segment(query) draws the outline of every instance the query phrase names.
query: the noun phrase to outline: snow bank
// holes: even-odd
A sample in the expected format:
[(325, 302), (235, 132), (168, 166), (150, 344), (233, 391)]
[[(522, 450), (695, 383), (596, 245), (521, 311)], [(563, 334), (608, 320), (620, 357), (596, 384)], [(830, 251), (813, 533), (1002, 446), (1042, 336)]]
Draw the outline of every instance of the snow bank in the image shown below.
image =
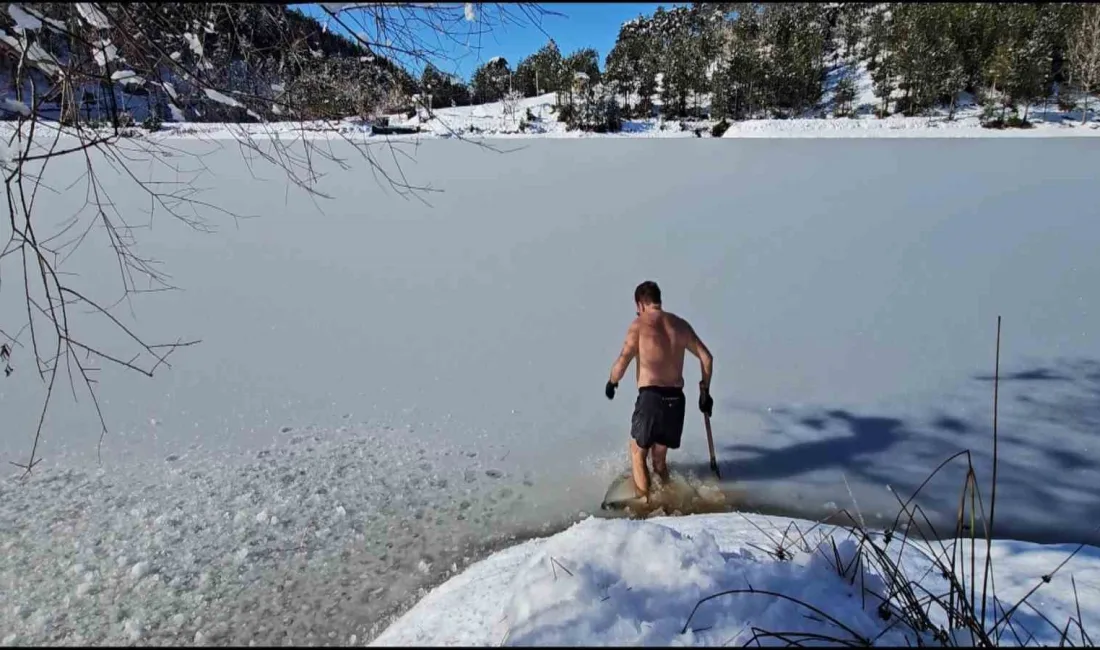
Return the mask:
[(526, 563), (511, 584), (512, 595), (502, 623), (509, 643), (517, 645), (667, 645), (721, 639), (739, 643), (748, 640), (742, 633), (750, 623), (768, 629), (782, 629), (792, 632), (822, 627), (801, 617), (799, 605), (744, 595), (711, 602), (691, 616), (696, 604), (716, 592), (739, 589), (774, 591), (806, 600), (834, 617), (851, 620), (853, 628), (869, 638), (879, 626), (857, 605), (861, 602), (819, 553), (802, 557), (795, 564), (760, 561), (748, 549), (724, 556), (713, 535), (705, 531), (689, 537), (667, 527), (640, 522), (587, 520), (550, 540)]
[(948, 138), (1084, 136), (1100, 136), (1100, 123), (1080, 124), (1079, 120), (1063, 119), (1037, 122), (1029, 129), (991, 129), (982, 127), (978, 115), (974, 114), (961, 116), (951, 121), (941, 118), (891, 116), (881, 119), (875, 117), (771, 120), (749, 120), (732, 123), (722, 137), (729, 138), (757, 137), (762, 138)]
[[(391, 126), (420, 129), (418, 133), (410, 135), (373, 135), (371, 126), (357, 119), (303, 122), (237, 123), (187, 122), (184, 115), (171, 106), (174, 122), (164, 124), (159, 132), (141, 134), (152, 140), (170, 139), (239, 140), (246, 137), (261, 141), (270, 139), (351, 140), (404, 140), (464, 138), (474, 140), (482, 138), (506, 139), (673, 138), (712, 138), (711, 130), (718, 120), (626, 119), (620, 133), (597, 134), (570, 130), (558, 118), (554, 93), (519, 100), (513, 107), (501, 102), (472, 106), (435, 109), (429, 114), (422, 108), (411, 118), (399, 113), (385, 116)], [(1032, 128), (987, 129), (981, 126), (980, 109), (972, 106), (957, 112), (955, 119), (948, 121), (944, 115), (929, 117), (890, 116), (882, 119), (866, 114), (848, 117), (745, 120), (731, 123), (722, 137), (729, 138), (1014, 138), (1100, 136), (1100, 122), (1080, 123), (1080, 112), (1067, 113), (1033, 110)], [(235, 99), (207, 88), (206, 93), (210, 98), (230, 106), (240, 105)], [(165, 84), (166, 90), (174, 97), (174, 89)], [(113, 47), (108, 52), (108, 58), (114, 56)], [(0, 129), (11, 129), (1, 123)]]
[[(531, 541), (493, 555), (439, 587), (377, 638), (373, 645), (681, 645), (743, 644), (753, 639), (754, 629), (791, 633), (815, 633), (850, 639), (852, 634), (879, 644), (908, 645), (917, 641), (906, 637), (902, 627), (884, 622), (877, 615), (878, 600), (863, 593), (884, 594), (884, 581), (872, 574), (856, 576), (852, 568), (842, 578), (836, 566), (853, 567), (857, 543), (836, 534), (839, 557), (823, 536), (838, 529), (820, 529), (790, 561), (778, 561), (758, 549), (775, 548), (774, 541), (793, 523), (808, 532), (813, 523), (750, 515), (726, 514), (638, 521), (587, 519), (548, 539)], [(1090, 553), (1073, 559), (1036, 598), (1058, 625), (1075, 611), (1068, 575), (1075, 574), (1086, 630), (1100, 622), (1100, 554), (1089, 548)], [(1069, 554), (1067, 549), (1010, 542), (995, 542), (996, 574), (1000, 598), (1018, 598)], [(904, 561), (922, 584), (934, 591), (945, 588), (941, 577), (928, 569), (915, 544)], [(1058, 642), (1058, 631), (1031, 620), (1015, 622), (1018, 634), (1035, 633), (1037, 643)], [(726, 590), (757, 591), (720, 596), (699, 604), (703, 599)], [(828, 622), (828, 616), (845, 625), (848, 632)], [(760, 592), (781, 594), (789, 600)]]

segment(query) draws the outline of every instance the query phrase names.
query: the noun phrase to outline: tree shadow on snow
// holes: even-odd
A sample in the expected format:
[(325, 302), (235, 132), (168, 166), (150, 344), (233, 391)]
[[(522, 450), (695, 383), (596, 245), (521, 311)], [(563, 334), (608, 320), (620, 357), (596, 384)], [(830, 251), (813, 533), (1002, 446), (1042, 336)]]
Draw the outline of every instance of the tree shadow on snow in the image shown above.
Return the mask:
[[(874, 488), (863, 492), (867, 514), (877, 511), (881, 518), (868, 525), (887, 525), (899, 511), (898, 497), (906, 500), (941, 463), (960, 451), (969, 450), (986, 509), (991, 497), (993, 459), (992, 414), (993, 376), (980, 374), (960, 382), (943, 401), (921, 415), (885, 413), (869, 414), (837, 409), (794, 407), (748, 410), (761, 416), (767, 424), (757, 439), (790, 441), (780, 447), (751, 444), (720, 444), (726, 433), (715, 420), (716, 450), (724, 483), (734, 483), (738, 491), (749, 496), (741, 505), (747, 510), (821, 520), (826, 500), (852, 510), (845, 478), (859, 497), (857, 484)], [(1100, 427), (1100, 361), (1080, 358), (1005, 372), (1000, 376), (997, 475), (997, 505), (994, 535), (1043, 543), (1072, 542), (1100, 543), (1100, 461), (1093, 450)], [(938, 537), (949, 533), (954, 524), (966, 470), (966, 457), (953, 460), (922, 488), (916, 502), (929, 513)], [(709, 463), (677, 463), (679, 469), (702, 476), (709, 473)], [(889, 485), (897, 496), (885, 491)], [(950, 411), (943, 404), (955, 405)]]
[(895, 418), (857, 415), (843, 410), (832, 410), (819, 414), (806, 415), (799, 418), (800, 424), (814, 431), (824, 431), (837, 423), (847, 428), (849, 435), (796, 443), (779, 449), (737, 444), (725, 446), (725, 451), (739, 456), (750, 455), (725, 462), (720, 468), (725, 473), (745, 480), (774, 479), (786, 478), (820, 469), (840, 466), (858, 468), (861, 458), (883, 452), (907, 434), (903, 421)]

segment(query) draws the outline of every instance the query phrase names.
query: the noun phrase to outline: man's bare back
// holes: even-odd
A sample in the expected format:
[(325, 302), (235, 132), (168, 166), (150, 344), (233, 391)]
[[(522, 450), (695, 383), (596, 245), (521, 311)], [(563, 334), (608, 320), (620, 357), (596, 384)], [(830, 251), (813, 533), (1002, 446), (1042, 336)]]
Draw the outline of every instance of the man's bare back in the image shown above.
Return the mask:
[(685, 352), (690, 352), (701, 361), (702, 380), (701, 385), (709, 389), (713, 361), (709, 351), (686, 320), (670, 312), (663, 311), (659, 305), (640, 305), (638, 315), (630, 325), (619, 357), (613, 366), (611, 374), (611, 383), (618, 384), (632, 360), (637, 358), (636, 371), (637, 384), (639, 388), (652, 386), (684, 388), (683, 370)]
[(626, 343), (637, 349), (637, 359), (636, 370), (637, 384), (640, 388), (647, 386), (684, 387), (683, 366), (686, 349), (695, 342), (696, 337), (690, 325), (683, 319), (671, 313), (658, 310), (652, 310), (638, 316), (633, 322), (628, 330), (628, 336), (634, 339)]
[(613, 364), (605, 392), (609, 399), (613, 398), (618, 385), (632, 360), (637, 359), (636, 374), (639, 393), (633, 414), (630, 446), (635, 484), (639, 494), (648, 494), (648, 470), (645, 459), (652, 446), (654, 470), (667, 481), (666, 453), (668, 449), (679, 448), (684, 418), (683, 368), (685, 352), (690, 352), (700, 360), (702, 379), (700, 383), (700, 409), (709, 417), (713, 403), (708, 393), (714, 364), (711, 354), (687, 320), (662, 309), (660, 290), (654, 282), (644, 282), (635, 290), (636, 317), (629, 327), (619, 356)]

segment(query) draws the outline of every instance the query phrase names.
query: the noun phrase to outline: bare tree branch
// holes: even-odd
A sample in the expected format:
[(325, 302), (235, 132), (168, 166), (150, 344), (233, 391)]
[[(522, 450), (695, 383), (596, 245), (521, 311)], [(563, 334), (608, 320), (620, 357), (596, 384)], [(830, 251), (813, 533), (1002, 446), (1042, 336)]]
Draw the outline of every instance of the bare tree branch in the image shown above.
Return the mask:
[[(96, 394), (98, 362), (151, 377), (176, 350), (199, 343), (193, 339), (154, 344), (113, 313), (124, 303), (134, 319), (134, 296), (177, 289), (158, 261), (138, 253), (138, 233), (151, 227), (158, 212), (196, 232), (213, 233), (215, 220), (255, 218), (202, 199), (198, 179), (211, 173), (201, 154), (154, 135), (165, 119), (221, 123), (254, 179), (258, 164), (270, 165), (317, 204), (331, 196), (321, 188), (323, 165), (346, 170), (365, 164), (383, 187), (422, 202), (433, 187), (412, 183), (401, 167), (415, 141), (364, 136), (364, 125), (376, 116), (412, 109), (416, 82), (403, 65), (435, 65), (450, 58), (447, 47), (476, 47), (472, 41), (502, 25), (538, 24), (547, 11), (525, 4), (362, 3), (324, 6), (329, 18), (325, 27), (284, 4), (185, 3), (37, 3), (0, 6), (0, 75), (5, 74), (12, 91), (0, 97), (0, 113), (16, 117), (0, 124), (0, 167), (6, 192), (8, 238), (0, 257), (0, 289), (8, 260), (20, 259), (24, 314), (0, 313), (0, 318), (23, 320), (17, 324), (0, 322), (7, 375), (12, 373), (11, 355), (31, 355), (46, 389), (28, 459), (14, 464), (28, 473), (40, 462), (40, 442), (59, 371), (66, 373), (74, 400), (80, 383), (90, 394), (100, 427), (98, 451), (108, 428)], [(122, 292), (116, 299), (100, 301), (67, 268), (83, 245), (104, 236)], [(51, 215), (49, 224), (38, 205), (39, 191), (72, 194), (83, 189), (85, 202), (73, 215)], [(76, 160), (83, 173), (60, 191), (48, 186), (58, 159)], [(88, 338), (82, 324), (86, 318), (100, 318), (122, 337), (112, 344)], [(114, 199), (111, 194), (135, 192), (148, 201), (144, 210)], [(213, 153), (227, 150), (224, 142), (198, 135), (194, 141), (211, 145)], [(328, 31), (332, 24), (347, 34)]]

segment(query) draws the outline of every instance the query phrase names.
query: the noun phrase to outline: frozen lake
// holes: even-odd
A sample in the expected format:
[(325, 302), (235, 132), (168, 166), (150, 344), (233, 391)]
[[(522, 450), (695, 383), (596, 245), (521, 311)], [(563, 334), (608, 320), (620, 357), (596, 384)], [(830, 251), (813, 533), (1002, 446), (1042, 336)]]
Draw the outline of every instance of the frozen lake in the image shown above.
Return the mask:
[[(887, 485), (907, 496), (942, 459), (970, 447), (984, 487), (989, 485), (995, 321), (1003, 315), (997, 534), (1041, 541), (1089, 541), (1100, 511), (1100, 471), (1094, 439), (1100, 420), (1100, 254), (1100, 142), (1054, 138), (1019, 140), (512, 140), (505, 155), (450, 141), (425, 141), (402, 166), (412, 183), (431, 183), (430, 206), (387, 193), (361, 163), (346, 171), (324, 162), (320, 189), (335, 198), (314, 203), (268, 166), (250, 173), (235, 145), (176, 140), (178, 149), (206, 152), (203, 200), (258, 217), (238, 223), (218, 217), (218, 234), (196, 233), (160, 214), (139, 237), (140, 252), (159, 260), (182, 292), (139, 296), (118, 314), (151, 339), (201, 338), (201, 345), (179, 351), (153, 380), (105, 367), (98, 380), (109, 431), (96, 467), (98, 429), (90, 403), (60, 391), (41, 446), (43, 478), (0, 487), (11, 506), (0, 505), (0, 537), (26, 525), (47, 537), (50, 521), (29, 525), (24, 518), (46, 501), (62, 520), (82, 482), (110, 481), (109, 494), (142, 493), (142, 519), (176, 507), (196, 520), (255, 519), (281, 502), (291, 525), (306, 525), (310, 507), (335, 508), (307, 477), (287, 488), (286, 474), (303, 467), (341, 489), (342, 519), (310, 553), (322, 563), (338, 556), (371, 579), (347, 586), (346, 618), (319, 618), (308, 629), (367, 635), (374, 619), (404, 602), (463, 551), (451, 548), (459, 528), (475, 547), (487, 529), (518, 534), (595, 509), (611, 476), (625, 466), (633, 379), (608, 403), (602, 387), (633, 313), (632, 291), (643, 278), (660, 282), (667, 309), (689, 318), (715, 355), (715, 442), (724, 475), (754, 508), (817, 518), (840, 506), (891, 519), (898, 509)], [(33, 362), (17, 349), (17, 373), (0, 384), (7, 433), (0, 441), (0, 460), (25, 460), (44, 387), (33, 378)], [(209, 525), (210, 558), (231, 555), (243, 544), (269, 544), (256, 584), (287, 573), (297, 550), (226, 522)], [(101, 236), (90, 240), (64, 269), (84, 273), (76, 285), (110, 303), (119, 296), (117, 270)], [(83, 189), (62, 191), (82, 170), (74, 159), (53, 164), (57, 193), (41, 193), (38, 210), (61, 222), (85, 204)], [(101, 178), (119, 210), (142, 223), (150, 200), (105, 167)], [(124, 540), (129, 529), (156, 540), (155, 524), (130, 521), (131, 505), (105, 507), (95, 529)], [(669, 462), (706, 469), (706, 443), (700, 414), (691, 409), (683, 449)], [(931, 511), (953, 513), (964, 476), (958, 464), (920, 500)], [(16, 268), (12, 259), (4, 269), (4, 331), (18, 330)], [(48, 589), (24, 583), (12, 564), (2, 569), (14, 591)], [(374, 545), (396, 539), (383, 562)], [(689, 362), (686, 379), (692, 388), (700, 372)], [(246, 626), (258, 641), (282, 642)], [(176, 634), (168, 622), (148, 634)], [(409, 576), (392, 585), (378, 575)]]

